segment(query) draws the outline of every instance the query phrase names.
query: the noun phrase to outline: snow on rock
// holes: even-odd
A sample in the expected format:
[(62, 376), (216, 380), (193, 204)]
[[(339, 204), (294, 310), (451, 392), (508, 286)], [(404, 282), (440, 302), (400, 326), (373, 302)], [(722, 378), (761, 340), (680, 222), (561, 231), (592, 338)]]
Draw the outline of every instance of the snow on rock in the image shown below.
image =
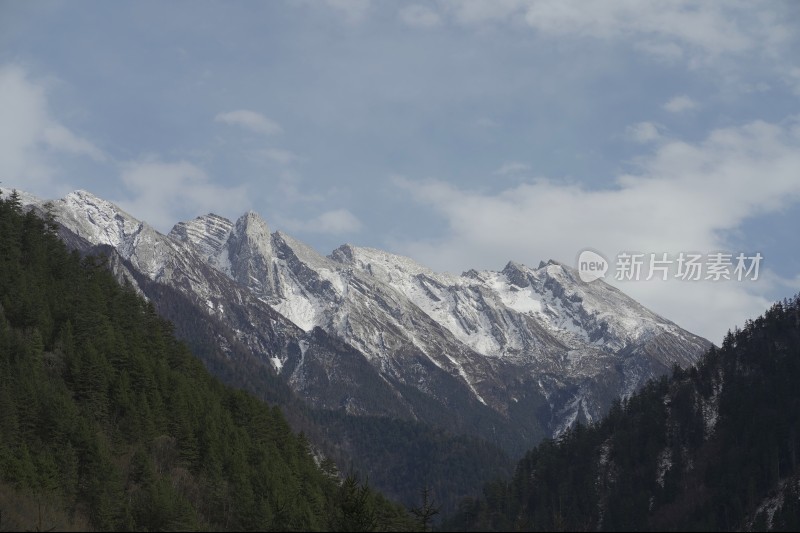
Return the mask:
[(709, 398), (700, 398), (700, 406), (704, 422), (704, 437), (707, 439), (713, 435), (719, 416), (719, 406), (720, 398), (724, 382), (725, 381), (721, 370), (713, 381), (713, 387), (712, 392)]
[(20, 203), (24, 206), (43, 205), (46, 201), (39, 198), (25, 191), (11, 188), (0, 187), (0, 198), (7, 200), (10, 198), (15, 190), (19, 198)]
[[(214, 213), (176, 224), (166, 237), (111, 203), (79, 190), (53, 203), (60, 223), (90, 243), (111, 245), (132, 265), (151, 279), (172, 285), (196, 298), (215, 316), (234, 320), (231, 305), (240, 305), (249, 298), (272, 308), (307, 333), (318, 327), (356, 348), (381, 375), (437, 398), (434, 374), (448, 373), (477, 401), (502, 413), (521, 396), (512, 390), (527, 380), (532, 386), (530, 393), (543, 396), (554, 412), (551, 429), (556, 436), (578, 420), (590, 421), (600, 417), (612, 397), (628, 394), (658, 372), (666, 372), (672, 363), (689, 364), (702, 354), (708, 343), (652, 312), (601, 280), (584, 284), (572, 268), (552, 260), (533, 268), (510, 261), (501, 271), (468, 271), (461, 274), (437, 273), (407, 257), (372, 248), (343, 245), (325, 257), (306, 244), (281, 232), (270, 233), (267, 223), (252, 211), (233, 222)], [(302, 389), (302, 369), (308, 345), (300, 344), (301, 352), (288, 383)], [(273, 354), (269, 362), (280, 373), (286, 360)], [(709, 426), (713, 431), (713, 397), (709, 407)], [(241, 335), (252, 340), (258, 331)], [(244, 322), (237, 329), (253, 328)]]
[(672, 451), (668, 446), (659, 454), (656, 481), (663, 489), (664, 486), (666, 473), (672, 468)]
[[(504, 387), (495, 380), (492, 358), (520, 367), (527, 374), (551, 373), (571, 380), (592, 379), (618, 366), (626, 369), (620, 394), (630, 394), (653, 374), (653, 368), (668, 369), (672, 361), (638, 364), (634, 358), (619, 365), (615, 355), (645, 344), (652, 353), (661, 354), (659, 338), (679, 337), (677, 363), (692, 362), (707, 345), (603, 282), (585, 284), (570, 267), (552, 260), (534, 268), (510, 261), (502, 271), (468, 271), (460, 275), (436, 272), (407, 257), (372, 248), (344, 244), (325, 257), (306, 244), (282, 232), (270, 233), (255, 215), (246, 214), (228, 234), (228, 244), (219, 244), (228, 226), (206, 220), (194, 226), (211, 228), (210, 249), (225, 250), (225, 267), (219, 255), (211, 255), (210, 264), (231, 275), (306, 332), (318, 327), (333, 333), (361, 351), (382, 372), (427, 387), (424, 377), (412, 377), (402, 361), (410, 348), (426, 357), (435, 367), (457, 376), (479, 402), (499, 408), (513, 400), (498, 397)], [(570, 427), (579, 417), (588, 422), (602, 415), (604, 404), (593, 399), (596, 392), (587, 388), (567, 401), (563, 394), (557, 395), (559, 417), (552, 429), (556, 435)], [(247, 247), (232, 244), (253, 223), (258, 230), (250, 232)], [(547, 380), (547, 398), (567, 382)]]
[(758, 506), (744, 529), (746, 531), (754, 531), (757, 517), (764, 516), (766, 526), (765, 530), (770, 532), (773, 528), (775, 513), (783, 507), (785, 503), (787, 495), (791, 494), (788, 489), (793, 488), (800, 491), (800, 479), (795, 475), (779, 482), (777, 489), (764, 499)]
[(168, 236), (180, 241), (191, 243), (205, 259), (215, 255), (220, 251), (227, 240), (233, 227), (233, 223), (225, 218), (211, 213), (186, 222), (180, 222), (174, 226)]

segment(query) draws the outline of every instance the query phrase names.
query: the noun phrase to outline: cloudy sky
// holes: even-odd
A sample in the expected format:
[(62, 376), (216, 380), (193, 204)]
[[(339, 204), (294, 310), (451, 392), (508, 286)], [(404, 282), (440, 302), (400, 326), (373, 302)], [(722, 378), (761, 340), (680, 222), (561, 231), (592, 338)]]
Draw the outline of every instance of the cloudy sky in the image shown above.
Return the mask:
[(0, 7), (0, 182), (51, 199), (81, 187), (116, 203), (165, 232), (176, 222), (212, 211), (233, 218), (250, 209), (324, 253), (345, 242), (402, 252), (438, 270), (501, 269), (509, 259), (532, 265), (551, 258), (573, 265), (582, 248), (596, 249), (612, 259), (621, 251), (763, 254), (758, 281), (627, 281), (617, 285), (655, 311), (718, 343), (726, 330), (761, 312), (770, 302), (800, 289), (800, 1), (606, 1), (595, 3), (565, 0), (417, 1), (317, 0), (223, 3), (179, 2), (0, 2)]

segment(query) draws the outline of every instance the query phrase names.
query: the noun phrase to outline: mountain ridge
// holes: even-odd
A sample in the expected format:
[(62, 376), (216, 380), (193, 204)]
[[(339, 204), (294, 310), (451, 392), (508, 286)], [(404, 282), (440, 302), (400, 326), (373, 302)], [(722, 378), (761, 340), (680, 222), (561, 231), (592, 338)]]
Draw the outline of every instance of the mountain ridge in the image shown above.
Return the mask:
[(575, 426), (555, 440), (548, 440), (526, 453), (510, 480), (486, 485), (480, 498), (463, 502), (459, 512), (444, 525), (445, 530), (494, 531), (613, 530), (650, 531), (795, 531), (800, 525), (800, 472), (798, 468), (800, 405), (796, 384), (800, 374), (800, 295), (777, 302), (757, 318), (728, 333), (720, 348), (712, 347), (697, 364), (687, 369), (675, 368), (672, 374), (652, 381), (625, 401), (616, 401), (604, 419), (587, 426)]
[[(111, 203), (81, 190), (49, 204), (57, 220), (89, 243), (111, 245), (139, 271), (151, 279), (177, 287), (209, 313), (228, 322), (235, 332), (302, 396), (322, 407), (369, 414), (388, 413), (461, 427), (458, 421), (446, 422), (431, 414), (431, 401), (456, 410), (463, 421), (486, 408), (513, 430), (534, 439), (558, 434), (578, 420), (591, 421), (601, 416), (616, 397), (629, 395), (651, 377), (667, 372), (673, 364), (689, 365), (711, 344), (647, 309), (602, 281), (586, 284), (567, 266), (551, 259), (534, 269), (510, 260), (502, 271), (469, 270), (461, 275), (437, 273), (409, 258), (372, 248), (344, 244), (325, 256), (284, 232), (271, 232), (262, 217), (250, 211), (233, 221), (212, 213), (176, 224), (166, 236)], [(396, 406), (374, 404), (367, 392), (351, 394), (352, 383), (339, 372), (340, 356), (371, 376), (363, 360), (377, 372), (375, 386), (386, 390), (385, 398), (396, 398)], [(336, 339), (354, 349), (320, 347), (319, 328), (333, 346)], [(479, 436), (490, 428), (477, 421), (468, 431)], [(513, 456), (520, 444), (505, 443)], [(27, 201), (43, 210), (43, 201)], [(464, 404), (451, 405), (454, 397)]]

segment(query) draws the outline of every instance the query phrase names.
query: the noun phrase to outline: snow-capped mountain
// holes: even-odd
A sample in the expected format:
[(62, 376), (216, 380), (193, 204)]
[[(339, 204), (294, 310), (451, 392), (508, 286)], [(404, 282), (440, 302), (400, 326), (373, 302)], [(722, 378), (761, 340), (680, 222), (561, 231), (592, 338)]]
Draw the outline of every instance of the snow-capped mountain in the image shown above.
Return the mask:
[[(603, 384), (612, 383), (613, 396), (629, 394), (652, 376), (665, 372), (674, 362), (684, 366), (694, 362), (709, 344), (653, 313), (605, 282), (583, 283), (571, 268), (553, 261), (531, 268), (511, 262), (500, 272), (470, 271), (458, 276), (434, 272), (411, 259), (374, 249), (343, 245), (326, 257), (282, 232), (270, 234), (266, 222), (250, 212), (234, 223), (211, 214), (175, 226), (170, 235), (193, 248), (212, 265), (228, 274), (304, 330), (320, 327), (360, 350), (381, 373), (425, 391), (425, 382), (413, 368), (420, 357), (459, 379), (478, 401), (506, 415), (510, 403), (518, 402), (508, 376), (536, 377), (536, 388), (560, 415), (553, 429), (560, 431), (579, 416), (591, 421), (604, 411), (609, 392)], [(563, 403), (564, 391), (575, 387), (567, 402)], [(302, 384), (298, 369), (289, 379)], [(213, 228), (212, 236), (202, 228)]]
[[(104, 246), (112, 248), (129, 267), (116, 262), (118, 276), (136, 285), (135, 276), (124, 269), (129, 268), (153, 281), (177, 288), (218, 316), (224, 316), (228, 313), (241, 315), (258, 327), (246, 343), (260, 353), (276, 355), (276, 339), (281, 339), (280, 352), (286, 352), (294, 339), (303, 333), (299, 328), (251, 295), (249, 290), (231, 281), (227, 276), (198, 259), (194, 252), (155, 230), (145, 222), (140, 221), (113, 204), (84, 191), (76, 191), (59, 200), (50, 203), (49, 209), (63, 228), (62, 237), (74, 247), (82, 248)], [(42, 201), (30, 205), (43, 206)]]
[[(667, 371), (674, 364), (691, 365), (710, 344), (650, 311), (604, 282), (583, 283), (570, 267), (551, 261), (532, 268), (511, 262), (500, 272), (471, 270), (460, 275), (436, 273), (408, 258), (374, 249), (343, 245), (326, 257), (281, 231), (273, 233), (258, 215), (250, 211), (234, 222), (212, 214), (177, 224), (166, 237), (108, 202), (80, 190), (52, 203), (53, 214), (69, 233), (88, 243), (113, 247), (132, 269), (151, 280), (178, 289), (231, 330), (300, 395), (316, 406), (353, 413), (413, 418), (458, 431), (487, 435), (504, 446), (514, 439), (523, 449), (540, 437), (559, 433), (577, 419), (591, 421), (603, 414), (614, 398), (631, 393), (648, 379)], [(43, 202), (25, 197), (25, 203), (41, 206)]]

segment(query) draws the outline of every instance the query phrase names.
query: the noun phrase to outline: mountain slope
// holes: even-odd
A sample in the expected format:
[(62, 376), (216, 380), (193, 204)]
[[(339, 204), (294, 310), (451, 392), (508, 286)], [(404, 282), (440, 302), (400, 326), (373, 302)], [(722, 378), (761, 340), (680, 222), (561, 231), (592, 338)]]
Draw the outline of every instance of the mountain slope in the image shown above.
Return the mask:
[(118, 276), (135, 281), (134, 271), (155, 282), (173, 287), (234, 332), (237, 340), (265, 364), (270, 364), (292, 389), (315, 406), (363, 416), (389, 416), (417, 420), (456, 432), (487, 438), (515, 455), (547, 435), (558, 434), (577, 420), (590, 421), (601, 416), (616, 397), (628, 395), (651, 377), (667, 372), (672, 363), (690, 364), (709, 344), (651, 312), (601, 281), (588, 285), (580, 281), (570, 268), (552, 261), (535, 269), (511, 263), (501, 272), (468, 272), (460, 276), (434, 273), (411, 260), (380, 251), (344, 245), (325, 258), (301, 242), (280, 232), (271, 233), (266, 223), (254, 213), (247, 213), (234, 222), (212, 214), (179, 224), (166, 237), (111, 204), (80, 190), (53, 203), (54, 216), (67, 230), (92, 245), (111, 245), (133, 269)]
[(467, 503), (450, 527), (471, 530), (719, 530), (764, 529), (795, 531), (800, 525), (800, 438), (800, 396), (796, 385), (800, 377), (800, 295), (771, 307), (763, 316), (728, 335), (720, 349), (712, 348), (698, 365), (687, 370), (676, 369), (671, 377), (653, 381), (623, 404), (617, 403), (602, 421), (587, 428), (580, 426), (567, 432), (557, 441), (547, 441), (527, 454), (519, 464), (511, 482), (486, 486), (483, 499)]
[[(234, 223), (211, 214), (175, 226), (169, 236), (195, 250), (210, 265), (236, 280), (306, 331), (318, 327), (357, 348), (385, 378), (415, 388), (441, 402), (447, 397), (432, 386), (442, 372), (455, 378), (455, 387), (507, 418), (520, 398), (530, 398), (534, 404), (546, 404), (548, 413), (531, 432), (559, 433), (579, 418), (592, 421), (605, 412), (611, 400), (621, 394), (627, 396), (653, 376), (665, 373), (674, 362), (684, 366), (693, 362), (710, 344), (651, 312), (604, 282), (582, 283), (571, 268), (551, 261), (534, 269), (510, 262), (502, 272), (470, 271), (459, 276), (435, 273), (410, 259), (374, 249), (343, 245), (326, 258), (296, 239), (279, 232), (270, 235), (266, 222), (249, 212)], [(303, 395), (315, 394), (296, 369), (289, 379)], [(332, 375), (335, 369), (323, 366)]]
[(57, 529), (90, 526), (104, 530), (223, 529), (351, 529), (358, 526), (405, 529), (413, 525), (403, 511), (370, 490), (347, 480), (341, 484), (316, 464), (305, 437), (294, 435), (279, 411), (242, 392), (225, 387), (209, 375), (187, 349), (171, 335), (172, 326), (158, 317), (152, 307), (130, 290), (123, 290), (101, 262), (69, 253), (48, 225), (13, 201), (0, 198), (0, 506), (3, 528)]
[[(109, 203), (80, 191), (50, 205), (32, 197), (23, 195), (31, 209), (58, 221), (58, 235), (72, 249), (91, 255), (99, 254), (107, 258), (107, 264), (121, 283), (126, 283), (152, 302), (159, 314), (174, 322), (176, 335), (187, 342), (206, 367), (227, 384), (251, 392), (264, 401), (280, 405), (296, 431), (304, 431), (318, 452), (353, 471), (364, 473), (387, 494), (409, 506), (418, 505), (419, 488), (429, 484), (442, 488), (436, 496), (446, 510), (452, 508), (456, 502), (508, 469), (511, 464), (507, 456), (481, 439), (483, 427), (498, 427), (495, 433), (507, 441), (519, 440), (519, 431), (497, 414), (470, 398), (467, 392), (453, 396), (454, 401), (464, 400), (456, 414), (441, 404), (418, 394), (412, 399), (425, 419), (416, 419), (399, 393), (353, 348), (319, 330), (306, 333), (242, 289), (241, 285), (199, 259), (192, 250), (180, 250), (161, 268), (145, 268), (151, 247), (165, 250), (177, 245), (171, 239), (156, 233), (141, 240), (143, 223)], [(274, 364), (299, 365), (304, 358), (304, 373), (311, 383), (321, 380), (320, 396), (298, 400), (284, 376), (275, 375)], [(341, 370), (331, 381), (323, 372), (316, 372), (318, 360), (336, 361)], [(405, 434), (383, 431), (387, 424), (380, 416), (401, 417), (409, 422), (392, 426)], [(447, 480), (432, 480), (428, 462), (449, 473)], [(429, 449), (426, 462), (420, 462), (412, 450)], [(343, 416), (330, 416), (318, 409), (343, 411)], [(465, 439), (458, 434), (467, 432), (475, 436), (465, 448)], [(360, 405), (369, 406), (372, 415), (364, 417)], [(360, 417), (357, 422), (344, 412), (348, 408)], [(477, 452), (480, 469), (469, 466)], [(379, 435), (387, 438), (364, 440), (364, 435)], [(397, 439), (410, 443), (407, 447), (396, 447)], [(391, 471), (403, 471), (401, 478), (387, 474)]]
[[(128, 280), (144, 295), (138, 279), (146, 279), (178, 290), (196, 306), (203, 309), (234, 332), (236, 342), (240, 343), (265, 365), (272, 367), (285, 364), (295, 366), (305, 359), (330, 358), (334, 340), (322, 333), (305, 332), (280, 314), (246, 288), (199, 258), (193, 250), (172, 239), (157, 232), (146, 223), (136, 219), (113, 204), (82, 191), (77, 191), (49, 205), (51, 212), (63, 227), (61, 233), (65, 240), (76, 248), (86, 251), (99, 246), (108, 246), (114, 249), (122, 260), (114, 263), (118, 278)], [(408, 415), (407, 409), (388, 396), (384, 403), (374, 396), (368, 400), (359, 394), (358, 399), (380, 414)], [(368, 386), (371, 381), (379, 380), (374, 370), (363, 365), (363, 356), (350, 350), (336, 354), (341, 363), (367, 369), (359, 385)], [(337, 407), (345, 396), (339, 395), (330, 401)], [(43, 201), (32, 204), (43, 213)], [(229, 341), (220, 339), (223, 350)]]

